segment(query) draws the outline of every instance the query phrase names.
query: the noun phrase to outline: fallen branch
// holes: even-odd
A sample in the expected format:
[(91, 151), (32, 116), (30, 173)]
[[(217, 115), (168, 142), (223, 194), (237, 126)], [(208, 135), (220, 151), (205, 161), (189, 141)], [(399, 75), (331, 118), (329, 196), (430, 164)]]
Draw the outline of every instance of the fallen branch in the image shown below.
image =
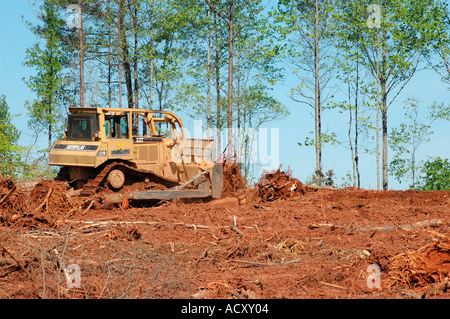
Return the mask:
[(204, 230), (213, 229), (217, 229), (217, 227), (213, 227), (202, 225), (189, 224), (183, 223), (175, 223), (174, 226), (183, 226), (187, 228), (193, 228), (195, 232), (198, 229), (206, 229)]
[(33, 212), (33, 214), (37, 213), (40, 209), (41, 210), (44, 205), (48, 204), (48, 200), (53, 190), (53, 188), (50, 188), (46, 196), (42, 202)]
[(207, 249), (206, 247), (199, 259), (197, 259), (196, 264), (202, 260), (207, 256)]
[(8, 192), (0, 201), (0, 205), (4, 203), (16, 189), (16, 185), (14, 185)]
[[(82, 208), (84, 204), (85, 204), (89, 201), (84, 201), (84, 202), (77, 206), (71, 209), (64, 217), (67, 218), (71, 217), (74, 213)], [(86, 214), (89, 209), (95, 204), (95, 199), (91, 200), (88, 206), (82, 213), (82, 215)]]
[(331, 190), (335, 191), (339, 189), (329, 186), (324, 186), (312, 185), (306, 184), (305, 187), (306, 189), (319, 190)]
[(245, 234), (234, 225), (233, 225), (231, 226), (230, 227), (231, 230), (236, 232), (238, 234), (242, 236)]
[(288, 265), (294, 263), (296, 263), (300, 261), (299, 259), (293, 259), (295, 260), (287, 261), (287, 262), (283, 260), (281, 262), (277, 263), (265, 263), (249, 261), (241, 260), (231, 260), (229, 261), (234, 262), (248, 264), (256, 266), (281, 266)]
[(381, 227), (377, 227), (359, 228), (350, 229), (350, 233), (355, 232), (388, 232), (395, 231), (400, 229), (405, 230), (409, 230), (413, 229), (418, 228), (437, 227), (440, 226), (444, 223), (443, 222), (439, 220), (432, 220), (430, 221), (427, 220), (419, 222), (413, 224), (395, 225)]
[(88, 206), (82, 213), (83, 216), (85, 213), (87, 213), (88, 210), (94, 205), (95, 201), (96, 200), (92, 200)]
[(37, 230), (27, 231), (26, 231), (22, 233), (26, 236), (35, 237), (58, 237), (63, 238), (63, 236), (55, 232), (49, 231), (44, 231), (36, 229)]
[(67, 282), (69, 281), (70, 277), (65, 266), (63, 261), (57, 249), (55, 248), (52, 250), (57, 259), (57, 263), (59, 267), (60, 271), (62, 271), (64, 275)]
[(30, 279), (31, 280), (33, 281), (33, 278), (30, 272), (23, 266), (21, 262), (14, 257), (4, 246), (0, 244), (0, 248), (12, 258), (17, 264), (20, 268), (26, 272)]
[(443, 225), (443, 222), (439, 220), (425, 220), (417, 223), (400, 225), (393, 225), (378, 227), (367, 227), (345, 228), (347, 227), (325, 223), (311, 224), (307, 227), (311, 229), (320, 228), (328, 228), (332, 230), (337, 229), (348, 229), (349, 233), (363, 232), (389, 232), (398, 230), (402, 229), (403, 230), (409, 230), (417, 228), (437, 227)]
[[(108, 221), (100, 222), (84, 221), (80, 221), (78, 222), (85, 223), (90, 223), (90, 225), (84, 226), (78, 228), (74, 228), (74, 231), (76, 231), (84, 233), (88, 233), (97, 230), (101, 230), (110, 227), (125, 225), (143, 224), (148, 225), (156, 225), (160, 224), (164, 225), (166, 223), (154, 222), (137, 221), (133, 222), (120, 222)], [(96, 228), (93, 231), (92, 228)]]
[(347, 288), (337, 285), (321, 281), (319, 283), (323, 284), (324, 285), (330, 286), (336, 288), (346, 290)]
[(320, 228), (329, 228), (333, 230), (333, 229), (338, 228), (342, 228), (342, 226), (338, 226), (333, 224), (325, 223), (320, 223), (316, 224), (311, 224), (307, 227), (311, 229)]

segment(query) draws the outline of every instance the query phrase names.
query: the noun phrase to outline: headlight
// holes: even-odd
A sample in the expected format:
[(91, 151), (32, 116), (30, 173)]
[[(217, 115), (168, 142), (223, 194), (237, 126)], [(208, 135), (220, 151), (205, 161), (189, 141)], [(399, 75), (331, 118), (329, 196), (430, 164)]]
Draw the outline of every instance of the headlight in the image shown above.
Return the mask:
[(106, 155), (106, 150), (100, 150), (99, 152), (98, 150), (97, 156), (101, 157), (105, 157)]

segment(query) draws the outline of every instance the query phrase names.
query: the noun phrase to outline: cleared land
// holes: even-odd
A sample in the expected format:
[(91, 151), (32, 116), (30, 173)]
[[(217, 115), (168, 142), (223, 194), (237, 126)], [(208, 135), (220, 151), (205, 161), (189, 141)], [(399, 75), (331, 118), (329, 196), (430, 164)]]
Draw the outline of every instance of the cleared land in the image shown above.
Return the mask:
[[(316, 298), (450, 298), (450, 192), (378, 191), (348, 188), (342, 189), (310, 188), (283, 172), (263, 176), (254, 189), (245, 188), (238, 176), (225, 185), (226, 195), (223, 199), (206, 202), (169, 201), (145, 206), (127, 201), (108, 209), (100, 208), (95, 199), (72, 196), (61, 183), (46, 180), (28, 187), (2, 177), (0, 188), (0, 298)], [(65, 271), (73, 263), (80, 268), (80, 284), (67, 285), (72, 274)], [(379, 277), (369, 275), (370, 266), (380, 270)]]

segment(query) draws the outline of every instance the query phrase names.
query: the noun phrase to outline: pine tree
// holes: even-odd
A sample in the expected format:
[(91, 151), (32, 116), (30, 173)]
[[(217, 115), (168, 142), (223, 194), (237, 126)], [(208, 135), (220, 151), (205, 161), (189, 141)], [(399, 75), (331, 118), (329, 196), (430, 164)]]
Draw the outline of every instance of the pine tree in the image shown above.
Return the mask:
[(19, 131), (11, 122), (12, 117), (9, 111), (9, 107), (7, 103), (5, 95), (0, 95), (0, 157), (2, 160), (0, 164), (0, 174), (4, 176), (16, 176), (19, 174), (18, 169), (21, 163), (22, 148), (18, 144), (20, 133)]
[[(62, 129), (55, 125), (61, 117), (61, 112), (58, 107), (62, 97), (61, 92), (64, 84), (63, 79), (63, 67), (65, 59), (61, 38), (61, 32), (64, 22), (59, 16), (59, 11), (55, 0), (45, 0), (40, 9), (41, 11), (38, 17), (44, 25), (30, 26), (31, 30), (38, 37), (38, 42), (30, 48), (26, 50), (26, 56), (24, 65), (32, 68), (36, 70), (36, 75), (31, 76), (25, 81), (28, 86), (35, 94), (36, 98), (30, 102), (26, 103), (30, 118), (29, 125), (36, 132), (47, 130), (48, 134), (48, 153), (52, 146), (52, 137)], [(48, 178), (51, 178), (51, 169), (48, 165)]]

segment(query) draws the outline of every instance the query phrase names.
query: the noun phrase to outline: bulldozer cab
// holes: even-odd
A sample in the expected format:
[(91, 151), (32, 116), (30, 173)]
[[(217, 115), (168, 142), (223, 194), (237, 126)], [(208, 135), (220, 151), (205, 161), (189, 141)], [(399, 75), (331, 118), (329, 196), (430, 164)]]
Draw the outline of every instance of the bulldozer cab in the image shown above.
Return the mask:
[(163, 111), (156, 111), (140, 109), (97, 108), (69, 108), (68, 123), (66, 134), (66, 139), (70, 141), (95, 141), (107, 139), (132, 139), (134, 143), (144, 142), (148, 138), (169, 138), (174, 139), (178, 142), (182, 140), (183, 136), (183, 130), (182, 121), (171, 112)]
[(99, 131), (99, 127), (98, 116), (95, 114), (69, 114), (68, 119), (68, 128), (66, 133), (67, 137), (67, 140), (74, 141), (91, 141), (95, 139), (95, 134)]

